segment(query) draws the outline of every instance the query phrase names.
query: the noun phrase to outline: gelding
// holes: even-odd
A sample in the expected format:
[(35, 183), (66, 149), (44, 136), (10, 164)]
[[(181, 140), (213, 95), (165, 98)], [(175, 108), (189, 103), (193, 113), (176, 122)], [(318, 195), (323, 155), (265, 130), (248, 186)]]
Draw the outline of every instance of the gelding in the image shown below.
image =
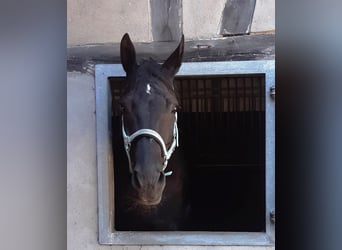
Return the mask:
[(123, 90), (120, 100), (121, 115), (116, 120), (113, 133), (114, 153), (115, 199), (115, 229), (128, 231), (181, 230), (186, 220), (189, 209), (186, 192), (186, 168), (181, 156), (181, 149), (177, 148), (179, 144), (177, 120), (177, 113), (179, 105), (173, 82), (175, 76), (181, 65), (184, 48), (184, 38), (183, 34), (178, 46), (163, 64), (159, 64), (152, 59), (142, 61), (137, 64), (135, 49), (129, 35), (125, 34), (121, 40), (120, 49), (121, 62), (126, 74)]

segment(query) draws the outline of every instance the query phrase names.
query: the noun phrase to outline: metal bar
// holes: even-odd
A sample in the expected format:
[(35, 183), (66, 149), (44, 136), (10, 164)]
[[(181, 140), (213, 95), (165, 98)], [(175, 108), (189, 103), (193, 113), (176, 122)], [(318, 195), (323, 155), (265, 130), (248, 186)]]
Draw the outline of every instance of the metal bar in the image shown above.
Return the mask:
[(223, 116), (224, 109), (223, 102), (223, 97), (222, 99), (223, 92), (222, 94), (223, 86), (223, 78), (217, 78), (216, 80), (218, 96), (218, 108), (217, 106), (218, 112), (218, 120), (217, 122), (220, 127), (219, 126), (219, 131), (222, 131), (223, 138), (221, 139), (225, 141), (226, 143), (225, 136), (225, 129), (223, 121), (224, 121)]
[(238, 82), (236, 77), (234, 78), (235, 84), (235, 98), (234, 96), (235, 100), (235, 107), (234, 111), (237, 112), (239, 111), (238, 106), (239, 108), (238, 101)]
[(234, 117), (235, 123), (234, 129), (235, 131), (234, 130), (235, 139), (238, 135), (236, 133), (237, 129), (238, 131), (239, 123), (239, 106), (238, 101), (239, 103), (238, 92), (238, 80), (235, 76), (234, 78), (235, 84), (235, 92), (234, 90), (235, 96), (235, 108), (234, 113), (235, 119)]
[(205, 112), (209, 112), (208, 107), (207, 92), (206, 86), (206, 82), (204, 80), (203, 84), (204, 96), (204, 102)]
[(200, 107), (200, 99), (199, 88), (198, 84), (199, 86), (199, 80), (194, 80), (195, 82), (195, 88), (196, 96), (195, 94), (196, 98), (195, 96), (196, 108), (196, 113), (197, 113), (201, 112)]
[(227, 128), (223, 130), (223, 137), (226, 142), (228, 141), (228, 130), (226, 121), (226, 117), (228, 112), (226, 107), (227, 99), (227, 78), (221, 78), (220, 84), (221, 86), (220, 95), (221, 103), (220, 101), (221, 107), (220, 106), (221, 118), (221, 123), (224, 128)]
[(190, 80), (186, 80), (188, 88), (188, 98), (189, 108), (190, 112), (193, 112), (192, 103), (191, 99), (192, 97), (191, 88), (191, 84)]
[(209, 138), (209, 142), (210, 148), (214, 148), (218, 146), (217, 145), (215, 142), (216, 135), (215, 126), (215, 118), (217, 114), (216, 113), (216, 101), (215, 94), (216, 96), (215, 89), (215, 80), (206, 80), (206, 86), (210, 91), (210, 96), (209, 94), (210, 102), (210, 109), (208, 115), (210, 117), (210, 121), (209, 130), (211, 131), (211, 135)]
[[(257, 109), (256, 105), (255, 90), (255, 83), (256, 77), (253, 77), (252, 80), (251, 85), (252, 83), (252, 109), (253, 111), (252, 120), (255, 121), (255, 116)], [(253, 121), (252, 124), (252, 128), (254, 132), (255, 127), (255, 123)]]
[(226, 139), (230, 140), (231, 138), (231, 127), (230, 123), (231, 105), (230, 106), (231, 101), (230, 84), (231, 86), (230, 78), (228, 78), (227, 81), (227, 106), (228, 104), (227, 109), (226, 117), (227, 131), (227, 136), (228, 138)]
[(198, 84), (199, 84), (198, 80), (194, 80), (196, 94), (195, 95), (196, 101), (195, 99), (196, 105), (195, 119), (196, 123), (194, 127), (195, 133), (195, 142), (196, 154), (199, 154), (200, 145), (200, 134), (199, 127), (201, 123), (200, 117), (199, 106), (199, 98)]
[(242, 116), (243, 129), (245, 132), (246, 134), (246, 112), (247, 114), (246, 101), (247, 98), (246, 93), (246, 77), (243, 77), (243, 83), (242, 81), (243, 87), (243, 118)]
[(179, 232), (168, 232), (154, 231), (152, 232), (115, 232), (109, 235), (106, 244), (129, 245), (170, 245), (181, 246), (179, 245), (188, 246), (190, 245), (205, 246), (271, 246), (275, 243), (265, 233), (245, 232), (185, 232), (187, 231)]

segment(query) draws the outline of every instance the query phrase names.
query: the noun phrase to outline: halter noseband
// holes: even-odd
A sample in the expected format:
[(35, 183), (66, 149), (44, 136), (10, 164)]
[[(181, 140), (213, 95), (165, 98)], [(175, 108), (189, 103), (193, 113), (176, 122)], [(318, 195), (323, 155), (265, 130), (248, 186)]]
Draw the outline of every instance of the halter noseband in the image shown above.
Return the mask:
[[(166, 148), (166, 146), (164, 141), (160, 135), (159, 133), (154, 130), (150, 129), (142, 129), (138, 130), (131, 135), (130, 136), (126, 134), (125, 129), (123, 115), (122, 116), (122, 132), (124, 143), (124, 147), (127, 155), (129, 166), (129, 170), (132, 175), (134, 173), (132, 166), (130, 154), (130, 150), (131, 144), (133, 140), (140, 136), (147, 136), (152, 138), (157, 141), (160, 146), (162, 150), (163, 157), (164, 159), (162, 172), (163, 170), (163, 173), (167, 166), (168, 162), (168, 161), (171, 157), (172, 153), (174, 152), (175, 148), (179, 146), (178, 139), (177, 115), (177, 113), (176, 112), (175, 115), (175, 119), (173, 133), (173, 141), (168, 151)], [(165, 176), (169, 176), (173, 173), (171, 171), (165, 173)]]

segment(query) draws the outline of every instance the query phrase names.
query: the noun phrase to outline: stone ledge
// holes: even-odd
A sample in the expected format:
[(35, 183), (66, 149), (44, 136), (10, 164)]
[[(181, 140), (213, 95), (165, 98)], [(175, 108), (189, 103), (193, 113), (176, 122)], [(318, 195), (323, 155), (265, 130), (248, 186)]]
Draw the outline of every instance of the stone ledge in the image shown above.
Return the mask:
[[(275, 59), (275, 34), (255, 34), (251, 35), (235, 36), (208, 40), (185, 41), (184, 62), (220, 61), (234, 61), (257, 60), (270, 60)], [(96, 64), (107, 64), (120, 63), (120, 58), (119, 43), (111, 44), (92, 44), (80, 46), (75, 46), (68, 48), (67, 65), (68, 72), (75, 71), (93, 73), (93, 66)], [(143, 58), (147, 58), (151, 57), (159, 62), (163, 62), (176, 47), (179, 42), (153, 42), (151, 43), (134, 43), (136, 49), (138, 61)]]

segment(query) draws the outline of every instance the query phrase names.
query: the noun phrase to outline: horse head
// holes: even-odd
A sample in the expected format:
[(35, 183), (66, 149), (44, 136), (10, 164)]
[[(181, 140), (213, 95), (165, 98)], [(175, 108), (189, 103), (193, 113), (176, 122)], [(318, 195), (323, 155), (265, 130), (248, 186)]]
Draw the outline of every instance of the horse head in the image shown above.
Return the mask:
[(163, 64), (159, 64), (153, 60), (144, 60), (138, 64), (136, 60), (136, 55), (134, 46), (128, 34), (125, 34), (121, 41), (120, 50), (121, 62), (126, 74), (124, 92), (120, 100), (122, 115), (122, 133), (124, 141), (124, 145), (128, 160), (132, 186), (135, 191), (138, 203), (147, 206), (156, 205), (160, 203), (166, 183), (166, 176), (172, 173), (167, 171), (167, 164), (173, 152), (178, 144), (177, 111), (178, 103), (173, 83), (174, 78), (181, 65), (184, 48), (184, 37), (183, 35), (178, 46)]

